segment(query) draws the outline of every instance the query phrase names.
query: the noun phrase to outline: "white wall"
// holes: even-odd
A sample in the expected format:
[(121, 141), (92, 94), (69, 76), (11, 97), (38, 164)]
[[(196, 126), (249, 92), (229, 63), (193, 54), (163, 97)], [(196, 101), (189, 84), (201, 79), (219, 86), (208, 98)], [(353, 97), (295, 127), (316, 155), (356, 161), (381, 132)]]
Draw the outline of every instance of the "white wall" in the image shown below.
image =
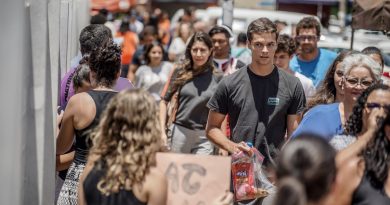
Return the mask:
[(0, 137), (0, 204), (54, 204), (55, 128), (55, 112), (57, 103), (58, 87), (60, 75), (69, 69), (70, 61), (77, 53), (78, 47), (78, 34), (83, 27), (87, 25), (89, 19), (88, 8), (88, 1), (78, 0), (14, 0), (10, 1), (2, 1), (0, 9), (0, 65), (1, 69), (0, 80)]

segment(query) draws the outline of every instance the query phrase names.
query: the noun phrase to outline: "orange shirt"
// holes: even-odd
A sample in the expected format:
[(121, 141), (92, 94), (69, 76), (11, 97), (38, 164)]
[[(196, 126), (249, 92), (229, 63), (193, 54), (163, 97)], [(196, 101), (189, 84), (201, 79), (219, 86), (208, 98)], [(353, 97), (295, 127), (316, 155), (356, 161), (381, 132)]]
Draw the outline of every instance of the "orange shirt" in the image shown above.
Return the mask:
[(137, 41), (138, 38), (136, 33), (128, 31), (129, 32), (123, 33), (117, 33), (116, 37), (123, 37), (122, 49), (121, 62), (122, 65), (126, 65), (130, 64), (130, 63), (137, 48), (138, 40)]
[(162, 44), (167, 45), (169, 43), (170, 37), (170, 23), (169, 19), (164, 19), (166, 20), (163, 20), (158, 23), (159, 31), (159, 32), (163, 32), (162, 36), (159, 37), (163, 37), (161, 39)]

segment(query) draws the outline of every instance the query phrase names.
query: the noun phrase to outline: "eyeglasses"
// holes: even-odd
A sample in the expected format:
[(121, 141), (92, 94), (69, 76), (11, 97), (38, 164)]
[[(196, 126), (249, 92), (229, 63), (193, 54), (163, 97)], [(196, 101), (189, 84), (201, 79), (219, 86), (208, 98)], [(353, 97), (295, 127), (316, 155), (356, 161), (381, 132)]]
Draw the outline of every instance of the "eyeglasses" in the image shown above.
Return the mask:
[(274, 50), (276, 47), (276, 42), (271, 42), (265, 45), (261, 43), (256, 42), (256, 43), (251, 44), (252, 47), (257, 50), (263, 50), (266, 46), (268, 50)]
[(356, 86), (360, 85), (365, 88), (369, 87), (370, 86), (374, 83), (372, 80), (362, 79), (354, 78), (350, 78), (346, 77), (345, 79), (347, 83), (348, 84), (352, 87), (358, 87)]
[(384, 105), (377, 103), (368, 103), (367, 101), (366, 106), (366, 108), (370, 110), (372, 110), (376, 108), (380, 109), (381, 108), (385, 109), (386, 111), (390, 111), (390, 104)]
[(309, 41), (315, 41), (317, 40), (317, 36), (313, 35), (300, 35), (295, 37), (296, 41), (301, 42), (305, 41), (307, 39)]

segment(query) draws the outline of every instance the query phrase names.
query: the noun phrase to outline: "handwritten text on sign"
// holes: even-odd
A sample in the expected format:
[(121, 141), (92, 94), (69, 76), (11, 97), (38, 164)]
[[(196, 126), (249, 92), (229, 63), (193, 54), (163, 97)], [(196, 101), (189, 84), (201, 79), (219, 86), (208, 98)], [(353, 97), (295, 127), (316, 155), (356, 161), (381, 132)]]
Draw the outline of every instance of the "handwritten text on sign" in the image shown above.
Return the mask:
[(229, 191), (230, 179), (230, 173), (231, 161), (230, 157), (210, 156), (167, 153), (157, 153), (157, 168), (165, 174), (169, 182), (168, 189), (168, 199), (167, 204), (172, 205), (204, 205), (209, 204), (219, 196), (223, 195), (227, 189)]

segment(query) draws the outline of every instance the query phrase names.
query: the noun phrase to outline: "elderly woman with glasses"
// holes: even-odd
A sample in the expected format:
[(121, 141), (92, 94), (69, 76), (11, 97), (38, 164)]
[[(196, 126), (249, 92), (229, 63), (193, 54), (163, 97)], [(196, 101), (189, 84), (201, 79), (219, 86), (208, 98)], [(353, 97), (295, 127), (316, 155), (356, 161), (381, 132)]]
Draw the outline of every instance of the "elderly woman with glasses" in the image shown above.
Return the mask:
[(303, 119), (298, 127), (292, 135), (293, 138), (303, 133), (311, 133), (322, 137), (329, 141), (336, 135), (340, 135), (344, 133), (346, 122), (349, 117), (352, 114), (352, 110), (357, 100), (364, 90), (376, 83), (380, 81), (381, 71), (380, 65), (366, 55), (360, 54), (351, 54), (342, 61), (341, 68), (344, 74), (341, 84), (344, 93), (344, 97), (341, 102), (337, 103), (316, 106), (310, 110), (304, 115)]

